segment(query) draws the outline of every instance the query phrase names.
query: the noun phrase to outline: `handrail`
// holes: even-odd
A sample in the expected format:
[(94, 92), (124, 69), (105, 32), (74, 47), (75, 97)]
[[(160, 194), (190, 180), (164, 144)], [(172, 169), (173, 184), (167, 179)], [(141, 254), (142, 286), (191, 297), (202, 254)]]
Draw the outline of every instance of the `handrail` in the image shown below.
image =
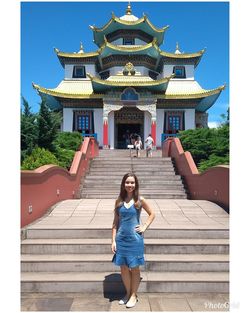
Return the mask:
[(189, 197), (192, 199), (203, 200), (208, 200), (216, 203), (221, 206), (227, 211), (229, 212), (229, 166), (215, 166), (208, 169), (204, 173), (199, 173), (192, 156), (188, 151), (184, 152), (181, 142), (179, 138), (169, 138), (163, 142), (162, 149), (162, 157), (171, 157), (174, 161), (179, 175), (183, 177), (189, 193)]
[(80, 183), (81, 177), (85, 174), (89, 167), (90, 160), (97, 156), (99, 153), (99, 149), (97, 141), (93, 138), (85, 138), (80, 148), (80, 150), (76, 152), (69, 171), (56, 165), (44, 165), (34, 170), (21, 170), (21, 228), (44, 215), (49, 208), (57, 202), (62, 200), (76, 198)]

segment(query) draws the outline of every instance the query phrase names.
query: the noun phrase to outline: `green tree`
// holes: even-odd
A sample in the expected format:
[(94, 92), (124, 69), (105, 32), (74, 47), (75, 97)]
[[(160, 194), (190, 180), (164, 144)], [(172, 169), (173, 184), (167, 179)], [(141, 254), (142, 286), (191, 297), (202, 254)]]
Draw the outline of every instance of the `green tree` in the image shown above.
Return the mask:
[(58, 113), (54, 112), (51, 111), (47, 105), (45, 100), (43, 97), (42, 100), (38, 117), (38, 145), (39, 147), (47, 149), (54, 152), (55, 148), (53, 142), (56, 138), (57, 134), (59, 130), (60, 121), (60, 117)]
[(203, 171), (209, 167), (221, 164), (229, 164), (229, 124), (225, 123), (216, 129), (202, 128), (200, 129), (188, 130), (180, 132), (180, 139), (184, 150), (189, 151), (192, 155), (195, 162), (199, 170)]
[(37, 120), (37, 115), (32, 113), (29, 105), (27, 101), (23, 96), (22, 98), (23, 112), (21, 109), (21, 131), (20, 129), (21, 137), (21, 159), (23, 160), (25, 156), (29, 155), (37, 144), (38, 131), (37, 127), (36, 118)]

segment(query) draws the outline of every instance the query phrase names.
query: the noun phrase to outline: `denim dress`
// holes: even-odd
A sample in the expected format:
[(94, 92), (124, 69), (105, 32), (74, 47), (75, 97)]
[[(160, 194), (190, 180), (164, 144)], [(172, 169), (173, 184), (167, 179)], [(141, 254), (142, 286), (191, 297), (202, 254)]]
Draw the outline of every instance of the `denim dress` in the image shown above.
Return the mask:
[(135, 232), (135, 227), (140, 224), (140, 217), (141, 209), (137, 209), (133, 203), (128, 209), (124, 204), (118, 208), (119, 222), (119, 227), (115, 238), (116, 242), (116, 252), (113, 257), (112, 262), (119, 266), (124, 265), (128, 266), (130, 268), (136, 267), (140, 265), (144, 265), (144, 241), (143, 234)]

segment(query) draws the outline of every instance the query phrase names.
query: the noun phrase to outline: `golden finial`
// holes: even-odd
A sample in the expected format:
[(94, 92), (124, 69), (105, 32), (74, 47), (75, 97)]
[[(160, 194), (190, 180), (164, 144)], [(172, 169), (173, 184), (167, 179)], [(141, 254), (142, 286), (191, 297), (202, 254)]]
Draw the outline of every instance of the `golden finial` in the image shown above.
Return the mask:
[(80, 42), (80, 49), (78, 53), (84, 53), (83, 46), (82, 42)]
[(126, 15), (131, 15), (132, 13), (130, 1), (129, 0), (128, 5), (126, 11)]
[(181, 54), (181, 53), (178, 42), (176, 42), (176, 47), (175, 54)]

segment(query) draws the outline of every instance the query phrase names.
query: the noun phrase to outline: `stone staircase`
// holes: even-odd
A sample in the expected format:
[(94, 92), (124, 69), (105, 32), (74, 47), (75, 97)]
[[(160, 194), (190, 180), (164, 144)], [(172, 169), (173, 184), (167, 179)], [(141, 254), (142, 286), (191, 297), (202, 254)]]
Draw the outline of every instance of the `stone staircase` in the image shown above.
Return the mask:
[[(21, 261), (22, 279), (21, 288), (22, 292), (81, 292), (120, 293), (124, 292), (118, 267), (112, 265), (111, 239), (112, 208), (114, 200), (79, 199), (60, 202), (49, 215), (25, 230), (25, 238), (21, 243)], [(229, 252), (228, 227), (222, 225), (221, 221), (227, 219), (228, 214), (219, 207), (207, 201), (196, 203), (190, 200), (148, 200), (156, 213), (156, 218), (152, 226), (145, 234), (145, 255), (146, 265), (142, 268), (139, 292), (191, 292), (200, 293), (204, 292), (223, 293), (229, 293)], [(183, 210), (187, 219), (180, 221), (176, 214), (185, 206)], [(211, 221), (204, 225), (205, 218), (203, 216), (202, 211), (211, 216)], [(146, 220), (146, 213), (142, 212), (142, 221)], [(216, 215), (219, 221), (215, 223)], [(197, 221), (198, 216), (202, 222)], [(193, 214), (195, 209), (198, 214)]]
[(185, 199), (187, 196), (180, 176), (176, 174), (173, 164), (170, 158), (161, 158), (161, 151), (154, 151), (154, 158), (145, 158), (145, 151), (141, 151), (141, 158), (134, 158), (134, 151), (131, 158), (128, 150), (100, 150), (100, 155), (92, 161), (89, 172), (82, 180), (80, 190), (80, 198), (110, 199), (117, 198), (120, 190), (121, 179), (126, 173), (131, 171), (137, 175), (140, 186), (140, 192), (146, 199)]

